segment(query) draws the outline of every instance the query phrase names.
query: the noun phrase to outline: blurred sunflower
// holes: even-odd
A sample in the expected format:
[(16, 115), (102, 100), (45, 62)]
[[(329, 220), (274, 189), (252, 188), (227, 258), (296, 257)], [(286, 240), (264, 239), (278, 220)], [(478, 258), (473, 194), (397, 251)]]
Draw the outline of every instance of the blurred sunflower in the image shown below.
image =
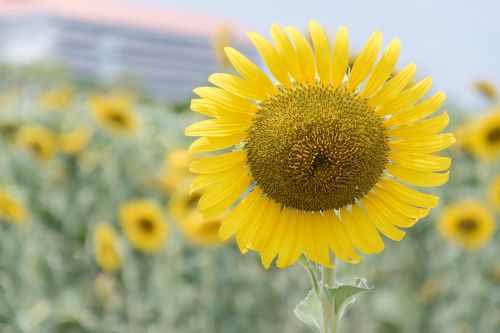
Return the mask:
[(122, 206), (120, 210), (120, 215), (122, 226), (126, 235), (133, 246), (140, 250), (147, 252), (155, 252), (159, 250), (164, 246), (168, 233), (168, 227), (164, 219), (164, 217), (159, 205), (152, 201), (146, 200), (136, 200), (127, 203)]
[(187, 150), (181, 148), (177, 148), (168, 151), (165, 155), (164, 160), (164, 167), (160, 175), (159, 180), (159, 185), (163, 190), (167, 192), (174, 191), (180, 188), (182, 188), (187, 176), (189, 175), (188, 167), (192, 159)]
[(456, 139), (456, 144), (452, 147), (456, 151), (467, 152), (468, 154), (471, 150), (471, 143), (472, 139), (471, 137), (473, 126), (474, 125), (467, 121), (463, 121), (461, 124), (454, 129), (453, 134)]
[(0, 187), (0, 218), (10, 222), (19, 223), (24, 223), (26, 219), (26, 215), (27, 215), (25, 207), (21, 203), (16, 200), (4, 189)]
[(99, 265), (103, 270), (108, 271), (115, 271), (119, 269), (121, 265), (121, 257), (119, 251), (117, 237), (115, 230), (108, 224), (102, 223), (95, 228), (94, 233), (94, 252), (96, 260)]
[(230, 25), (221, 25), (217, 30), (214, 37), (213, 41), (213, 45), (212, 45), (216, 60), (220, 67), (225, 69), (230, 68), (231, 65), (226, 56), (224, 50), (225, 47), (232, 45), (232, 29)]
[(223, 244), (219, 236), (219, 230), (223, 220), (223, 216), (209, 219), (205, 219), (197, 209), (192, 209), (182, 220), (180, 224), (181, 230), (190, 243), (199, 246), (217, 246)]
[(92, 114), (98, 123), (106, 129), (113, 133), (120, 134), (127, 134), (135, 131), (138, 125), (136, 116), (130, 99), (124, 97), (120, 95), (111, 95), (107, 96), (95, 96), (91, 98), (89, 103)]
[(472, 152), (478, 157), (490, 160), (495, 159), (500, 157), (500, 109), (494, 109), (474, 122), (474, 127), (470, 135), (470, 147)]
[(276, 46), (256, 33), (248, 33), (249, 37), (261, 54), (270, 71), (278, 81), (277, 85), (246, 57), (234, 49), (226, 48), (227, 57), (242, 77), (225, 74), (215, 74), (209, 77), (210, 82), (220, 87), (201, 87), (193, 91), (203, 98), (192, 100), (192, 110), (214, 118), (189, 126), (184, 133), (189, 136), (203, 136), (191, 145), (190, 152), (205, 152), (236, 147), (235, 151), (195, 160), (189, 169), (198, 175), (191, 188), (195, 191), (210, 185), (199, 201), (199, 209), (205, 218), (214, 218), (228, 209), (241, 197), (245, 197), (229, 214), (221, 226), (220, 235), (224, 241), (234, 235), (241, 251), (245, 253), (250, 249), (260, 252), (263, 265), (267, 268), (277, 255), (277, 267), (285, 267), (295, 262), (303, 251), (313, 261), (331, 268), (330, 249), (339, 258), (350, 263), (356, 263), (362, 260), (355, 248), (365, 253), (379, 253), (385, 247), (380, 232), (392, 240), (401, 240), (406, 233), (400, 229), (410, 227), (437, 205), (440, 198), (409, 188), (398, 181), (425, 187), (439, 186), (447, 182), (451, 158), (433, 155), (454, 143), (452, 134), (438, 134), (448, 125), (449, 119), (446, 112), (434, 118), (419, 121), (438, 111), (446, 96), (442, 91), (417, 104), (429, 91), (432, 79), (428, 77), (408, 88), (416, 69), (414, 64), (408, 65), (391, 78), (400, 51), (400, 40), (393, 40), (376, 64), (382, 44), (382, 33), (375, 32), (360, 53), (350, 71), (346, 72), (349, 54), (346, 27), (341, 27), (337, 33), (332, 52), (325, 33), (318, 23), (311, 21), (310, 26), (313, 48), (297, 29), (272, 25), (271, 34)]
[(90, 140), (90, 132), (85, 128), (79, 128), (70, 132), (64, 133), (59, 136), (59, 149), (64, 153), (71, 155), (75, 155), (83, 151), (87, 146)]
[(490, 191), (489, 195), (491, 203), (493, 204), (495, 208), (500, 209), (500, 175), (496, 175), (493, 179), (490, 185)]
[(186, 186), (182, 186), (175, 191), (169, 201), (168, 207), (170, 212), (172, 216), (179, 220), (183, 219), (196, 207), (201, 196), (203, 192), (201, 191), (195, 191), (193, 192), (186, 188)]
[(50, 111), (62, 111), (70, 107), (73, 102), (74, 97), (75, 93), (74, 89), (70, 86), (65, 85), (63, 86), (57, 87), (42, 94), (39, 98), (38, 104), (43, 110)]
[(497, 90), (494, 84), (490, 82), (486, 81), (476, 81), (473, 86), (473, 88), (487, 98), (491, 100), (496, 100), (498, 95)]
[(454, 204), (445, 208), (439, 220), (438, 227), (442, 235), (447, 239), (469, 249), (475, 249), (487, 243), (493, 235), (495, 228), (494, 218), (485, 206), (475, 201), (467, 201)]
[(54, 154), (56, 150), (56, 137), (54, 133), (49, 129), (43, 126), (35, 124), (27, 125), (20, 128), (16, 135), (16, 141), (22, 146), (39, 159), (42, 160), (47, 160), (51, 158)]

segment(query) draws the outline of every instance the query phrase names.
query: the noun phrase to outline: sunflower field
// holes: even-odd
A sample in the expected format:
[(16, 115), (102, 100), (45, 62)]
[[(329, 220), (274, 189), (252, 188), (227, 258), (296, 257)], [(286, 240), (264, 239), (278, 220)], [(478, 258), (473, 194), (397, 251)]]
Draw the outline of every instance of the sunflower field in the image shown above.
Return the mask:
[(332, 41), (317, 22), (310, 22), (310, 41), (294, 28), (271, 27), (272, 43), (256, 33), (248, 35), (264, 60), (256, 65), (234, 48), (226, 48), (220, 67), (233, 66), (207, 78), (207, 87), (196, 88), (194, 100), (173, 104), (121, 86), (86, 86), (68, 76), (43, 69), (28, 73), (12, 71), (4, 77), (0, 99), (0, 333), (126, 332), (147, 333), (165, 332), (244, 333), (298, 332), (429, 333), (500, 333), (500, 236), (497, 230), (500, 214), (500, 107), (495, 86), (481, 81), (474, 86), (490, 106), (476, 113), (444, 100), (444, 93), (428, 94), (432, 80), (415, 73), (414, 65), (396, 66), (400, 45), (395, 39), (381, 52), (382, 35), (376, 32), (354, 58), (348, 53), (346, 28), (340, 28)]

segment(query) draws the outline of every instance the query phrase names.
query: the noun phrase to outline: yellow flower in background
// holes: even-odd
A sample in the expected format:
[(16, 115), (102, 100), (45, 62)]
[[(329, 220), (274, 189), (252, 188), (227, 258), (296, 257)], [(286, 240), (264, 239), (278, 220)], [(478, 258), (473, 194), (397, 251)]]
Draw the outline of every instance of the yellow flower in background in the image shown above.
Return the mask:
[(196, 207), (201, 196), (204, 191), (196, 191), (192, 192), (185, 186), (180, 187), (173, 193), (168, 205), (169, 211), (177, 220), (182, 220)]
[(135, 131), (138, 125), (137, 118), (130, 100), (120, 95), (111, 95), (107, 96), (95, 96), (90, 99), (90, 105), (91, 113), (99, 124), (111, 132), (117, 134), (127, 134)]
[(192, 158), (187, 149), (181, 148), (176, 148), (168, 151), (165, 155), (165, 166), (169, 169), (175, 169), (181, 171), (188, 172), (188, 168)]
[(210, 219), (205, 219), (198, 210), (195, 209), (185, 216), (179, 224), (182, 232), (189, 242), (198, 246), (206, 246), (208, 247), (222, 245), (223, 243), (219, 236), (219, 230), (223, 220), (223, 216)]
[(231, 64), (225, 54), (224, 48), (232, 45), (232, 29), (230, 25), (221, 25), (216, 32), (213, 41), (213, 50), (217, 61), (221, 68), (230, 68)]
[(4, 189), (0, 187), (0, 219), (4, 219), (10, 222), (17, 223), (25, 223), (27, 214), (26, 210), (22, 204), (16, 200)]
[(120, 217), (123, 229), (131, 244), (138, 249), (147, 252), (155, 252), (161, 249), (165, 244), (168, 234), (168, 228), (162, 212), (158, 204), (152, 201), (146, 200), (136, 200), (127, 203), (122, 206), (120, 210)]
[(189, 136), (202, 136), (189, 147), (192, 153), (230, 149), (234, 151), (199, 159), (191, 163), (190, 170), (198, 175), (192, 185), (193, 192), (210, 186), (199, 200), (199, 209), (206, 219), (215, 218), (230, 208), (240, 197), (244, 197), (231, 211), (221, 226), (220, 235), (224, 241), (234, 235), (242, 253), (252, 250), (260, 252), (263, 265), (267, 268), (277, 255), (277, 266), (283, 268), (297, 261), (302, 251), (313, 261), (331, 267), (330, 250), (339, 258), (350, 263), (358, 263), (362, 258), (356, 250), (368, 254), (381, 252), (385, 247), (381, 234), (393, 240), (401, 240), (406, 233), (400, 229), (410, 227), (437, 205), (440, 198), (407, 187), (400, 182), (426, 187), (438, 186), (447, 182), (451, 158), (434, 155), (454, 143), (453, 135), (439, 133), (448, 125), (449, 119), (446, 111), (435, 118), (421, 120), (437, 112), (445, 99), (444, 92), (439, 92), (421, 102), (430, 89), (432, 80), (429, 76), (412, 86), (408, 86), (417, 69), (414, 64), (408, 65), (391, 78), (400, 51), (400, 40), (392, 40), (377, 63), (382, 44), (382, 33), (375, 32), (360, 53), (351, 69), (347, 71), (349, 53), (346, 27), (339, 28), (332, 48), (321, 26), (313, 20), (310, 24), (312, 47), (297, 29), (272, 25), (271, 34), (275, 45), (256, 33), (247, 34), (261, 54), (277, 84), (239, 51), (226, 47), (226, 54), (241, 77), (228, 74), (213, 74), (208, 80), (218, 87), (201, 87), (193, 91), (202, 98), (192, 100), (191, 109), (213, 118), (189, 126), (184, 133)]
[(457, 151), (467, 152), (471, 152), (471, 146), (473, 126), (470, 122), (465, 121), (454, 129), (453, 134), (456, 139), (456, 144), (452, 148)]
[(473, 125), (474, 126), (470, 134), (470, 147), (472, 151), (476, 156), (489, 160), (495, 159), (500, 157), (500, 109), (494, 109), (478, 119)]
[(74, 89), (70, 86), (64, 85), (53, 89), (46, 92), (39, 97), (39, 105), (43, 110), (50, 111), (62, 111), (70, 107), (73, 102), (74, 97), (75, 93)]
[(491, 203), (498, 209), (500, 209), (500, 175), (496, 175), (493, 179), (490, 185), (489, 196)]
[(121, 265), (121, 257), (119, 252), (117, 236), (115, 231), (110, 224), (102, 223), (95, 228), (94, 233), (94, 252), (96, 260), (99, 265), (103, 270), (108, 271), (115, 271), (119, 269)]
[(475, 201), (467, 201), (465, 202), (459, 202), (445, 208), (440, 218), (438, 226), (440, 231), (445, 238), (466, 248), (471, 249), (477, 248), (487, 243), (491, 238), (495, 230), (495, 222), (493, 217), (485, 206)]
[(160, 175), (158, 181), (159, 186), (163, 191), (168, 192), (174, 191), (183, 186), (186, 179), (186, 172), (181, 170), (177, 170), (163, 170)]
[(79, 128), (70, 132), (64, 133), (59, 136), (59, 148), (62, 152), (70, 155), (74, 155), (79, 153), (83, 151), (87, 146), (90, 140), (91, 135), (88, 129), (84, 128)]
[(47, 160), (51, 158), (54, 154), (56, 150), (56, 137), (54, 133), (49, 129), (43, 126), (34, 124), (21, 127), (17, 133), (16, 137), (16, 141), (22, 146), (35, 156), (41, 160)]
[(473, 86), (473, 88), (487, 98), (491, 100), (496, 100), (498, 94), (495, 86), (493, 83), (486, 81), (476, 81)]

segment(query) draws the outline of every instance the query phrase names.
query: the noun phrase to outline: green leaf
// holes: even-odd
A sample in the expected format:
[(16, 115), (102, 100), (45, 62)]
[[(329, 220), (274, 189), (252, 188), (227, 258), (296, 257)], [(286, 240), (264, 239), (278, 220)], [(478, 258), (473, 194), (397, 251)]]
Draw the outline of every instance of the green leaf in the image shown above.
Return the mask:
[(359, 278), (355, 278), (352, 285), (339, 285), (335, 287), (331, 288), (325, 288), (325, 292), (326, 292), (330, 300), (333, 300), (334, 308), (336, 313), (350, 306), (354, 301), (353, 296), (361, 292), (368, 291), (374, 288), (368, 286), (365, 279)]
[(306, 297), (298, 304), (294, 310), (294, 312), (298, 319), (315, 329), (319, 331), (321, 326), (322, 317), (321, 308), (321, 304), (319, 300), (314, 291), (315, 290), (310, 290)]

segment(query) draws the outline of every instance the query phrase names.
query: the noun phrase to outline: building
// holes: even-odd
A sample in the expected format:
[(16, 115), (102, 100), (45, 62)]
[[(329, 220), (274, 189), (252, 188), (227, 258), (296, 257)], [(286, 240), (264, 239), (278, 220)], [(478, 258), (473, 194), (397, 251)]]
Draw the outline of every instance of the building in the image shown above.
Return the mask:
[[(104, 0), (5, 0), (0, 2), (0, 61), (18, 64), (38, 63), (44, 61), (59, 62), (66, 66), (76, 79), (104, 83), (112, 83), (125, 77), (136, 80), (140, 87), (155, 95), (174, 100), (180, 100), (190, 97), (193, 87), (206, 83), (207, 75), (221, 69), (214, 51), (214, 40), (219, 32), (229, 24), (225, 20), (171, 9)], [(241, 33), (234, 32), (231, 43), (237, 48), (253, 52)]]

